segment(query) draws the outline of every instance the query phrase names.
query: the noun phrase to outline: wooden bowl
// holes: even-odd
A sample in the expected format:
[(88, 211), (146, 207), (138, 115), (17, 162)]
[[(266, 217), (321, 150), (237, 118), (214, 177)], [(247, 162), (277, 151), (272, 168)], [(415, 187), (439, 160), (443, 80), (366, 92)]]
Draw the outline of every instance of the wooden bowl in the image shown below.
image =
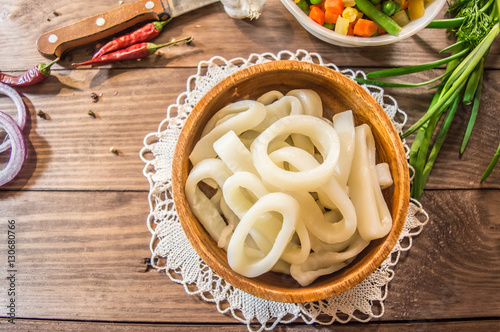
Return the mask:
[[(325, 299), (352, 288), (376, 270), (386, 258), (396, 243), (404, 225), (409, 203), (409, 171), (404, 149), (400, 139), (392, 123), (382, 108), (369, 93), (352, 80), (337, 72), (321, 65), (291, 60), (284, 60), (255, 65), (241, 70), (223, 80), (211, 89), (196, 105), (187, 119), (181, 133), (173, 156), (172, 174), (173, 198), (180, 222), (187, 237), (198, 254), (213, 271), (236, 288), (258, 297), (278, 302), (299, 303)], [(393, 224), (391, 231), (386, 237), (374, 241), (347, 267), (330, 275), (320, 277), (307, 287), (302, 287), (291, 277), (285, 274), (270, 272), (256, 278), (247, 278), (233, 271), (228, 264), (226, 252), (217, 245), (191, 211), (185, 196), (184, 188), (191, 166), (188, 157), (197, 142), (206, 123), (218, 110), (230, 103), (245, 99), (256, 99), (264, 93), (275, 89), (284, 93), (297, 88), (314, 89), (322, 98), (325, 116), (331, 118), (336, 113), (352, 109), (356, 125), (366, 123), (371, 127), (376, 143), (378, 162), (387, 162), (390, 166), (394, 182), (393, 186), (384, 190), (384, 196), (392, 214)]]

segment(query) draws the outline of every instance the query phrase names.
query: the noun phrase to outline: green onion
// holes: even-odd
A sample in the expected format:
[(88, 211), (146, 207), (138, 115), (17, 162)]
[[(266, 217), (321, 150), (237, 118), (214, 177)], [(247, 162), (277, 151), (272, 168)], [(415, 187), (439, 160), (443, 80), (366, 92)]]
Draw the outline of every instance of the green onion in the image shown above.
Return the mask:
[(495, 39), (499, 32), (500, 27), (498, 22), (491, 30), (488, 34), (481, 42), (461, 63), (455, 70), (449, 78), (445, 86), (445, 89), (450, 87), (451, 85), (455, 83), (454, 79), (460, 77), (467, 77), (474, 69), (488, 51), (494, 39)]
[(383, 81), (358, 78), (353, 79), (358, 83), (364, 84), (368, 84), (380, 86), (397, 87), (418, 87), (427, 85), (435, 82), (442, 79), (448, 75), (450, 73), (446, 73), (444, 74), (436, 77), (430, 80), (418, 83), (407, 83), (389, 82)]
[(461, 148), (460, 153), (463, 154), (464, 152), (468, 142), (478, 113), (481, 95), (482, 95), (482, 73), (481, 75), (480, 82), (479, 82), (476, 93), (474, 97), (472, 111), (471, 109), (471, 114), (466, 131), (464, 135), (464, 137)]
[(448, 46), (440, 51), (438, 52), (441, 53), (442, 53), (452, 49), (457, 49), (460, 45), (460, 47), (466, 44), (465, 43), (464, 41), (459, 41), (453, 44)]
[(437, 114), (428, 121), (427, 126), (423, 134), (416, 158), (413, 166), (415, 170), (415, 175), (412, 188), (411, 195), (413, 198), (420, 199), (421, 194), (423, 191), (425, 184), (423, 180), (423, 175), (426, 159), (427, 153), (429, 148), (433, 133), (440, 119), (441, 114)]
[(443, 59), (419, 65), (402, 67), (383, 70), (367, 73), (366, 76), (368, 78), (381, 78), (388, 77), (405, 75), (419, 72), (435, 68), (441, 65), (446, 64), (455, 59), (459, 58), (467, 53), (468, 49), (465, 49), (460, 52)]
[(466, 89), (464, 93), (463, 102), (464, 104), (469, 105), (471, 104), (473, 100), (477, 90), (480, 83), (480, 80), (482, 76), (484, 67), (484, 56), (480, 61), (480, 62), (472, 72), (467, 83)]
[(463, 17), (459, 17), (457, 18), (449, 19), (435, 20), (430, 22), (426, 27), (426, 28), (435, 29), (445, 29), (459, 27), (463, 22), (465, 18)]
[(427, 181), (433, 166), (441, 148), (444, 142), (446, 136), (459, 105), (460, 99), (458, 95), (455, 98), (453, 103), (450, 107), (434, 144), (428, 158), (423, 171), (421, 191), (414, 196), (418, 201), (423, 193), (424, 186)]
[(447, 91), (443, 97), (443, 101), (436, 104), (434, 108), (428, 112), (402, 135), (402, 138), (409, 136), (431, 117), (433, 113), (438, 112), (445, 101), (453, 95), (461, 84), (465, 81), (474, 68), (489, 48), (499, 32), (499, 25), (498, 22), (481, 42), (461, 63), (454, 71), (448, 79), (443, 89)]
[(482, 174), (481, 182), (484, 182), (488, 177), (489, 176), (496, 165), (500, 157), (500, 143), (499, 145), (496, 152), (494, 156), (483, 175)]

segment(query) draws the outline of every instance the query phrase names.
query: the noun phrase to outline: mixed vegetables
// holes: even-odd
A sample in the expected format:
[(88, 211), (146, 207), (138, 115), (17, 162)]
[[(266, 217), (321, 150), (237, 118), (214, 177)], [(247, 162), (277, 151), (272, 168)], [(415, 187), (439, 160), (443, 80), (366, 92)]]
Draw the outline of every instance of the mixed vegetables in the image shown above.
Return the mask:
[(425, 4), (432, 0), (295, 0), (296, 4), (315, 22), (342, 35), (369, 37), (387, 33), (395, 36), (398, 35), (402, 28), (413, 20), (420, 18), (425, 14)]

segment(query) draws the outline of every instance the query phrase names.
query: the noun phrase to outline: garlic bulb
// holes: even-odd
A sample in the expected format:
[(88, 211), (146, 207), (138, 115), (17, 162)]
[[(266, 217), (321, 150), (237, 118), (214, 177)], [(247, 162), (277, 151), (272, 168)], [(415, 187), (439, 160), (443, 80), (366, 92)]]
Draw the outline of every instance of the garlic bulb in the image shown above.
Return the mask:
[(266, 0), (221, 0), (221, 2), (224, 6), (226, 13), (230, 16), (234, 18), (241, 19), (248, 18), (252, 19), (256, 19), (260, 16), (261, 12)]

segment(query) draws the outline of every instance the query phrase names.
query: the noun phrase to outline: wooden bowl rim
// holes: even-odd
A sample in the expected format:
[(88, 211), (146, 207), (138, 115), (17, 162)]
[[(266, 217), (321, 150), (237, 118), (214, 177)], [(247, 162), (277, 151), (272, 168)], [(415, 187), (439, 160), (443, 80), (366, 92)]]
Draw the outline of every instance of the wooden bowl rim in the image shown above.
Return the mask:
[[(228, 76), (211, 88), (197, 103), (187, 118), (179, 136), (172, 161), (172, 194), (179, 221), (189, 241), (202, 260), (220, 277), (233, 286), (249, 294), (272, 301), (291, 303), (313, 302), (325, 299), (343, 292), (355, 286), (375, 271), (387, 257), (397, 242), (404, 225), (409, 205), (409, 171), (404, 148), (394, 125), (378, 102), (366, 90), (344, 75), (339, 72), (319, 64), (294, 60), (277, 60), (254, 65), (242, 69)], [(398, 159), (402, 158), (406, 161), (396, 163), (396, 169), (391, 171), (400, 175), (399, 192), (402, 196), (392, 210), (393, 216), (393, 225), (390, 232), (382, 241), (377, 250), (367, 253), (371, 258), (366, 263), (351, 270), (341, 279), (333, 281), (325, 285), (315, 286), (314, 281), (310, 286), (295, 288), (283, 288), (267, 285), (256, 278), (246, 278), (236, 273), (219, 261), (211, 248), (207, 246), (200, 245), (202, 237), (197, 233), (193, 223), (198, 223), (197, 227), (202, 226), (191, 211), (185, 197), (184, 188), (186, 178), (180, 178), (176, 176), (183, 169), (182, 163), (189, 163), (188, 158), (190, 151), (186, 152), (186, 147), (190, 136), (187, 128), (196, 128), (195, 124), (202, 115), (202, 110), (228, 88), (250, 79), (253, 75), (277, 70), (282, 71), (299, 71), (322, 76), (330, 81), (352, 86), (374, 110), (374, 115), (381, 121), (392, 138), (392, 146)], [(182, 219), (179, 215), (187, 215), (189, 220)], [(219, 249), (213, 240), (215, 251)], [(204, 236), (209, 236), (206, 230)]]

